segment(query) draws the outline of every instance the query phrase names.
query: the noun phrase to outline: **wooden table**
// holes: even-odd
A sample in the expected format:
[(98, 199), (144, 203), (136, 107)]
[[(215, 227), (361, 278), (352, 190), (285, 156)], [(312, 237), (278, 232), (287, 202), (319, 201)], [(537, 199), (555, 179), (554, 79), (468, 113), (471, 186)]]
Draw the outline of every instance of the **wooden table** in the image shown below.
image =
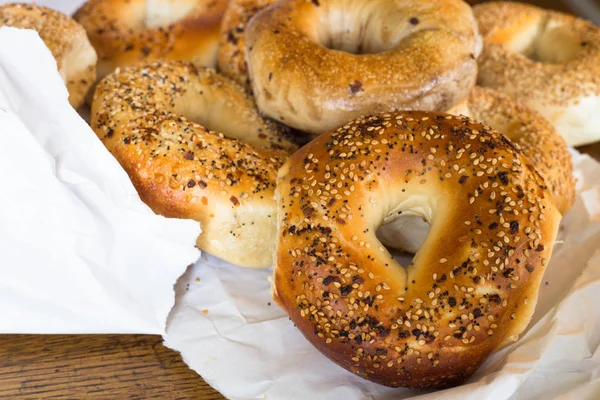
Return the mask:
[(105, 399), (190, 399), (219, 400), (224, 398), (184, 364), (179, 354), (163, 346), (161, 337), (148, 335), (0, 335), (0, 399), (28, 398), (32, 399), (51, 398), (86, 399), (90, 398)]

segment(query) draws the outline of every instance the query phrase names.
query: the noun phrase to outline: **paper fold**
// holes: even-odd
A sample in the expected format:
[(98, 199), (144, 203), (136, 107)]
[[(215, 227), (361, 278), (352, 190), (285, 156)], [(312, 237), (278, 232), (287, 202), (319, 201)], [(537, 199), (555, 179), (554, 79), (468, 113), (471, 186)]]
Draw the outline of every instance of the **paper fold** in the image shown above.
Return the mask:
[(173, 284), (186, 268), (198, 258), (199, 252), (193, 247), (200, 228), (194, 221), (168, 219), (155, 215), (140, 199), (126, 174), (68, 102), (68, 94), (56, 67), (56, 63), (36, 32), (2, 27), (0, 34), (0, 185), (3, 189), (0, 204), (0, 305), (4, 313), (0, 321), (0, 333), (163, 333), (167, 316), (174, 302)]

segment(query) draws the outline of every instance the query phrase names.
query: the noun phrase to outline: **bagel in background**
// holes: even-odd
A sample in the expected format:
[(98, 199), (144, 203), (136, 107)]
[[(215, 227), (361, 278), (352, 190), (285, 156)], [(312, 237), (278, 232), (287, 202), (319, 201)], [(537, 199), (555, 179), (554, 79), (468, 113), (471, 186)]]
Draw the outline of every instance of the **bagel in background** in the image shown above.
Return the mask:
[(74, 15), (75, 19), (85, 28), (92, 44), (98, 53), (98, 79), (102, 78), (117, 68), (143, 62), (161, 59), (190, 61), (196, 64), (211, 67), (216, 65), (217, 48), (220, 24), (229, 0), (88, 0)]
[(246, 59), (253, 91), (258, 107), (262, 113), (293, 128), (313, 134), (318, 134), (337, 127), (360, 115), (403, 109), (445, 110), (463, 100), (475, 84), (477, 68), (476, 58), (481, 50), (481, 42), (471, 8), (461, 0), (394, 1), (380, 0), (366, 2), (349, 2), (342, 0), (281, 0), (261, 11), (250, 19), (245, 32)]
[(14, 3), (0, 5), (0, 26), (10, 26), (18, 28), (36, 30), (56, 60), (58, 69), (67, 87), (69, 94), (69, 103), (76, 109), (82, 105), (96, 78), (96, 67), (97, 55), (88, 38), (84, 29), (77, 22), (60, 12), (44, 7), (32, 4)]
[(600, 28), (592, 23), (570, 15), (516, 2), (490, 2), (474, 6), (474, 10), (484, 42), (484, 49), (478, 61), (479, 65), (478, 84), (509, 94), (540, 113), (553, 124), (556, 129), (565, 139), (568, 145), (577, 146), (600, 140)]

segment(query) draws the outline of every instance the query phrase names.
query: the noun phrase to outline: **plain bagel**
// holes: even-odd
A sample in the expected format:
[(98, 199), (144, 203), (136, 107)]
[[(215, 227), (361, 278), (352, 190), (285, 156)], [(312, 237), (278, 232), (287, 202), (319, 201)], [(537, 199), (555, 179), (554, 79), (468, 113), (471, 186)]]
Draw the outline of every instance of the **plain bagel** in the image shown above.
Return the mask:
[(463, 101), (475, 83), (477, 66), (475, 58), (479, 55), (481, 43), (471, 8), (461, 0), (416, 1), (376, 0), (365, 2), (348, 2), (344, 0), (280, 0), (253, 16), (246, 29), (246, 55), (252, 87), (259, 109), (266, 115), (298, 130), (318, 134), (341, 125), (347, 121), (361, 115), (401, 109), (443, 110)]
[(508, 2), (492, 2), (475, 6), (474, 10), (484, 42), (484, 49), (480, 58), (478, 84), (491, 87), (513, 96), (539, 112), (552, 123), (568, 144), (576, 146), (600, 140), (600, 28), (591, 23), (567, 14), (551, 11), (520, 3)]
[(276, 207), (274, 189), (277, 170), (295, 146), (287, 141), (274, 124), (260, 117), (251, 99), (240, 86), (211, 70), (184, 62), (168, 62), (141, 65), (119, 69), (104, 79), (97, 87), (92, 107), (91, 126), (108, 149), (125, 169), (142, 198), (155, 212), (169, 217), (194, 219), (200, 222), (202, 231), (197, 240), (197, 247), (233, 264), (249, 267), (264, 267), (272, 265), (276, 236)]
[(88, 0), (73, 16), (86, 30), (91, 42), (99, 55), (98, 70), (98, 79), (102, 78), (118, 67), (130, 65), (140, 62), (162, 59), (191, 61), (198, 65), (211, 66), (216, 65), (216, 59), (220, 24), (227, 5), (227, 0)]
[[(462, 383), (498, 347), (517, 338), (529, 323), (535, 307), (539, 286), (551, 253), (561, 217), (540, 176), (509, 140), (499, 133), (466, 118), (426, 112), (400, 112), (360, 118), (317, 138), (294, 154), (278, 174), (279, 234), (274, 275), (274, 297), (309, 341), (325, 355), (343, 367), (365, 378), (388, 386), (425, 387), (445, 387)], [(376, 229), (387, 216), (405, 210), (417, 211), (431, 223), (430, 233), (409, 267), (402, 268), (376, 238)]]
[(96, 79), (96, 67), (97, 55), (89, 41), (83, 28), (71, 18), (57, 11), (45, 7), (28, 4), (13, 3), (0, 6), (0, 26), (10, 26), (19, 28), (36, 30), (56, 60), (58, 69), (67, 87), (69, 94), (69, 102), (75, 109), (82, 105), (86, 96)]

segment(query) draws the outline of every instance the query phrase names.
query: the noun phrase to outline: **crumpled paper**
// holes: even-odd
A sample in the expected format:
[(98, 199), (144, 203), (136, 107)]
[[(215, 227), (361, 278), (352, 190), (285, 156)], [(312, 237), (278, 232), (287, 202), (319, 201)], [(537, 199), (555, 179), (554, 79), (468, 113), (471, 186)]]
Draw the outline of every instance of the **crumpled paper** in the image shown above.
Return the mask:
[(0, 225), (0, 333), (163, 333), (168, 313), (174, 302), (173, 283), (200, 254), (193, 246), (200, 229), (194, 221), (168, 219), (157, 216), (142, 202), (126, 174), (68, 102), (68, 94), (52, 56), (36, 32), (4, 27), (0, 30)]
[[(195, 223), (157, 218), (139, 200), (123, 171), (69, 106), (65, 90), (47, 52), (33, 33), (17, 33), (2, 27), (0, 34), (0, 132), (0, 210), (0, 303), (4, 313), (0, 323), (0, 332), (58, 333), (162, 332), (165, 316), (172, 304), (172, 285), (188, 263), (198, 255), (191, 247), (198, 228)], [(438, 392), (387, 388), (364, 380), (336, 366), (313, 348), (269, 297), (271, 269), (251, 270), (235, 267), (206, 254), (176, 282), (177, 301), (169, 316), (165, 344), (181, 352), (186, 363), (230, 399), (452, 399), (469, 400), (492, 399), (600, 399), (600, 210), (600, 164), (574, 151), (575, 172), (579, 182), (577, 203), (564, 220), (555, 250), (540, 290), (540, 298), (532, 323), (519, 341), (492, 355), (467, 383), (459, 387)], [(76, 8), (83, 0), (48, 0), (39, 2), (68, 12)]]

